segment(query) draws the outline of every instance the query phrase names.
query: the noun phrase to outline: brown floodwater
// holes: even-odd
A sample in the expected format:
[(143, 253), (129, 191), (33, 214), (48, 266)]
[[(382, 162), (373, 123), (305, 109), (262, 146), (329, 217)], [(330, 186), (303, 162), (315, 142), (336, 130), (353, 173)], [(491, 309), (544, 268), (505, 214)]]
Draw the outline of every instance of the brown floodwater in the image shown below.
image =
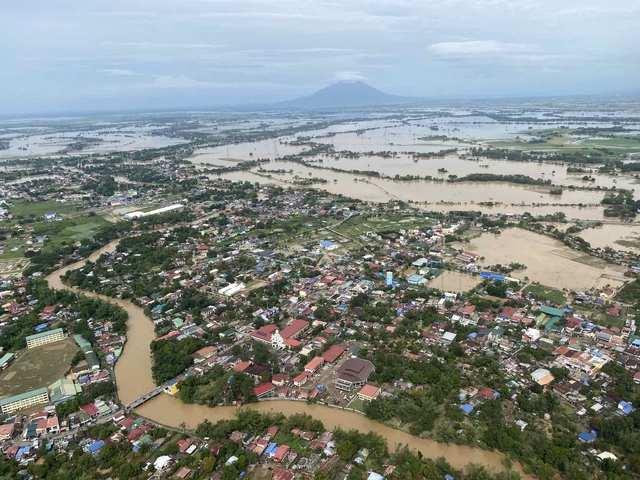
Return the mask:
[(555, 239), (518, 228), (508, 228), (499, 235), (486, 233), (464, 245), (465, 249), (476, 253), (485, 259), (479, 264), (485, 266), (498, 264), (507, 265), (512, 262), (526, 265), (526, 270), (512, 273), (513, 276), (522, 280), (526, 277), (542, 284), (560, 289), (579, 290), (587, 290), (610, 280), (612, 285), (624, 280), (623, 267), (608, 265), (600, 259), (572, 250)]
[[(482, 464), (494, 472), (504, 470), (503, 455), (462, 445), (446, 444), (420, 438), (371, 420), (361, 415), (352, 412), (319, 405), (309, 405), (304, 402), (298, 402), (282, 400), (250, 404), (245, 407), (261, 412), (275, 412), (287, 415), (305, 413), (321, 421), (327, 429), (331, 430), (337, 427), (344, 429), (355, 429), (363, 433), (374, 432), (384, 437), (392, 451), (399, 446), (407, 446), (413, 450), (418, 450), (425, 456), (432, 458), (445, 457), (450, 464), (456, 468), (461, 468), (470, 463)], [(183, 423), (192, 428), (205, 419), (214, 423), (223, 419), (233, 419), (238, 409), (234, 407), (219, 407), (211, 408), (199, 405), (189, 405), (181, 403), (178, 399), (163, 394), (138, 408), (135, 412), (147, 418), (167, 420), (166, 425), (179, 428)], [(523, 473), (520, 464), (514, 464), (514, 470)]]
[(602, 227), (584, 229), (579, 235), (587, 241), (595, 248), (597, 247), (602, 248), (609, 247), (621, 251), (630, 251), (636, 253), (640, 253), (640, 248), (633, 246), (627, 246), (617, 243), (620, 241), (627, 241), (640, 242), (640, 225), (636, 224), (632, 225), (605, 225)]
[[(450, 464), (457, 468), (461, 468), (470, 463), (479, 463), (493, 471), (500, 471), (505, 469), (502, 463), (504, 456), (498, 453), (465, 446), (439, 443), (431, 440), (422, 439), (373, 421), (353, 412), (317, 405), (308, 405), (302, 402), (282, 401), (274, 401), (248, 405), (249, 408), (264, 412), (271, 411), (285, 414), (306, 413), (321, 421), (329, 430), (338, 427), (345, 429), (356, 429), (362, 432), (376, 432), (384, 437), (392, 450), (401, 445), (406, 445), (428, 457), (433, 458), (444, 456)], [(129, 301), (102, 296), (91, 292), (82, 292), (87, 295), (100, 298), (119, 305), (125, 309), (129, 315), (127, 338), (127, 342), (115, 369), (118, 394), (122, 403), (126, 404), (155, 388), (151, 373), (150, 343), (156, 338), (152, 322), (145, 316), (143, 310)], [(222, 407), (210, 408), (205, 406), (184, 404), (177, 398), (163, 393), (136, 409), (136, 413), (153, 421), (168, 426), (179, 427), (183, 424), (193, 428), (206, 419), (214, 423), (219, 420), (233, 418), (237, 409), (233, 407)], [(61, 282), (61, 276), (68, 270), (82, 267), (87, 261), (83, 260), (55, 271), (46, 278), (51, 288), (59, 289), (68, 288)], [(86, 259), (95, 261), (101, 254), (114, 251), (119, 241), (115, 240)], [(523, 474), (521, 465), (514, 462), (513, 469)]]
[[(292, 174), (282, 174), (272, 173), (269, 179), (249, 171), (240, 171), (211, 176), (211, 178), (221, 178), (237, 181), (258, 182), (265, 185), (277, 183), (292, 182), (296, 176), (301, 179), (316, 177), (324, 178), (329, 182), (314, 184), (314, 188), (366, 201), (383, 203), (392, 200), (424, 202), (415, 206), (427, 211), (473, 210), (489, 213), (501, 213), (545, 215), (563, 211), (569, 219), (590, 220), (603, 220), (603, 207), (599, 205), (603, 192), (583, 191), (566, 192), (561, 196), (551, 196), (547, 189), (534, 186), (503, 183), (468, 182), (460, 183), (439, 183), (427, 181), (407, 182), (382, 179), (369, 179), (354, 174), (315, 169), (288, 162), (276, 162), (264, 167), (264, 175), (275, 169), (293, 170)], [(477, 202), (502, 202), (502, 205), (480, 206)], [(581, 204), (593, 205), (584, 207), (570, 206)]]
[(480, 283), (482, 279), (477, 276), (473, 276), (468, 274), (446, 270), (437, 277), (428, 282), (428, 286), (432, 288), (439, 288), (441, 291), (463, 293), (469, 291)]
[[(145, 315), (143, 310), (129, 301), (104, 296), (88, 291), (82, 291), (85, 295), (102, 299), (120, 305), (129, 315), (126, 345), (121, 356), (116, 363), (115, 372), (118, 394), (121, 401), (126, 404), (152, 390), (156, 387), (151, 376), (151, 359), (150, 344), (155, 337), (154, 325)], [(62, 268), (54, 272), (46, 278), (51, 288), (58, 289), (68, 288), (62, 283), (61, 276), (69, 270), (80, 268), (89, 260), (94, 261), (102, 254), (115, 251), (119, 240), (108, 243), (104, 248), (95, 252), (87, 259)]]

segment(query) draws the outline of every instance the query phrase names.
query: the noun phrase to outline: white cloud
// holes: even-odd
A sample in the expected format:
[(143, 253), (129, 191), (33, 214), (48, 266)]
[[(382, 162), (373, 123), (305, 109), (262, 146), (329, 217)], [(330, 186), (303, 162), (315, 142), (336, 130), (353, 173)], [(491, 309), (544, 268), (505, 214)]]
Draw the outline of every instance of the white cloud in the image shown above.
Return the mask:
[(354, 71), (338, 71), (334, 73), (333, 79), (340, 81), (349, 81), (366, 80), (366, 76), (360, 72)]
[(437, 59), (448, 61), (467, 61), (471, 63), (507, 63), (511, 62), (524, 63), (528, 62), (533, 63), (573, 58), (575, 56), (562, 53), (548, 53), (543, 49), (536, 45), (520, 43), (507, 43), (493, 40), (471, 41), (443, 42), (430, 45), (426, 49)]
[(193, 79), (183, 74), (178, 75), (162, 75), (155, 77), (153, 81), (147, 82), (136, 83), (127, 88), (142, 89), (186, 90), (197, 89), (213, 89), (236, 88), (245, 88), (256, 87), (265, 88), (280, 87), (284, 86), (266, 82), (228, 82), (206, 81)]
[(136, 73), (128, 69), (103, 69), (99, 71), (108, 75), (115, 76), (133, 76), (137, 75)]
[(103, 42), (102, 45), (109, 46), (116, 46), (137, 47), (152, 48), (165, 49), (169, 48), (184, 49), (207, 50), (211, 49), (218, 50), (226, 48), (226, 45), (217, 45), (198, 43), (168, 43), (146, 42)]
[(473, 41), (443, 42), (430, 45), (428, 49), (435, 57), (446, 59), (452, 59), (483, 56), (502, 56), (525, 55), (539, 52), (539, 48), (529, 44), (509, 43), (505, 43), (491, 40), (485, 41)]

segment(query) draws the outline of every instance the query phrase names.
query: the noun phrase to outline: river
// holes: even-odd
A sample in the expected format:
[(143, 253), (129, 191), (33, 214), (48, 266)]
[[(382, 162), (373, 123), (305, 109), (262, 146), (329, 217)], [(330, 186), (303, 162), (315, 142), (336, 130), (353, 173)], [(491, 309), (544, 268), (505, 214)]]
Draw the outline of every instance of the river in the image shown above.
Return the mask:
[[(430, 440), (422, 439), (384, 425), (352, 412), (323, 406), (290, 401), (272, 401), (247, 405), (247, 407), (259, 411), (279, 412), (288, 415), (298, 413), (306, 413), (321, 421), (329, 430), (338, 427), (345, 429), (356, 429), (365, 433), (372, 431), (382, 435), (387, 441), (391, 450), (395, 449), (398, 445), (406, 445), (415, 450), (419, 450), (424, 456), (432, 458), (445, 457), (450, 464), (456, 468), (461, 468), (470, 463), (481, 464), (494, 472), (504, 470), (502, 462), (504, 457), (499, 453), (463, 446), (440, 443)], [(129, 301), (111, 298), (83, 290), (84, 295), (99, 298), (119, 305), (126, 310), (129, 316), (127, 336), (127, 342), (121, 356), (116, 364), (115, 374), (119, 398), (124, 405), (157, 387), (151, 377), (150, 343), (155, 339), (153, 324), (145, 315), (143, 310)], [(163, 393), (136, 409), (136, 413), (150, 420), (167, 426), (178, 427), (184, 425), (194, 428), (206, 418), (214, 423), (223, 419), (232, 419), (237, 409), (233, 407), (222, 407), (210, 408), (205, 406), (184, 404), (178, 399)], [(89, 260), (94, 261), (103, 253), (114, 252), (120, 240), (115, 240), (83, 260), (59, 269), (46, 277), (49, 287), (56, 289), (71, 289), (62, 283), (61, 276), (69, 270), (80, 268)], [(514, 470), (524, 474), (521, 465), (514, 462)]]

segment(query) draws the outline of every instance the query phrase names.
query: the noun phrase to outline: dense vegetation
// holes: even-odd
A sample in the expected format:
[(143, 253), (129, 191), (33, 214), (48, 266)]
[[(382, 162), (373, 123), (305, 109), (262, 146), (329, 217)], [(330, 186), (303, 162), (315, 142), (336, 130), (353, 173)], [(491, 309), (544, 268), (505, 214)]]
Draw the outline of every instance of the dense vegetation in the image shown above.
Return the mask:
[(113, 332), (122, 334), (126, 332), (127, 313), (119, 306), (98, 299), (72, 293), (67, 290), (54, 290), (49, 288), (44, 280), (32, 280), (27, 283), (25, 295), (38, 300), (29, 314), (20, 316), (7, 327), (0, 338), (0, 346), (7, 350), (18, 350), (26, 347), (25, 338), (35, 332), (34, 328), (43, 322), (38, 316), (46, 306), (58, 306), (78, 315), (78, 321), (69, 322), (77, 319), (72, 315), (65, 321), (61, 321), (60, 325), (69, 324), (70, 333), (82, 334), (89, 341), (93, 341), (93, 332), (88, 327), (86, 320), (91, 318), (98, 323), (109, 321), (113, 322)]

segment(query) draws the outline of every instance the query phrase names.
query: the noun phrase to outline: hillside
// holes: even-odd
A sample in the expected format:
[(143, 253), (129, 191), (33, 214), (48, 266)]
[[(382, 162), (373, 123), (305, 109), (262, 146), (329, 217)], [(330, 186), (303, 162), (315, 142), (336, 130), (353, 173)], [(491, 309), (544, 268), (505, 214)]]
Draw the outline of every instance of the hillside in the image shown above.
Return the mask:
[(284, 103), (281, 105), (306, 108), (377, 105), (405, 103), (413, 102), (420, 99), (415, 98), (392, 95), (383, 92), (361, 81), (353, 82), (342, 82), (330, 85), (320, 90), (309, 96), (301, 97)]

